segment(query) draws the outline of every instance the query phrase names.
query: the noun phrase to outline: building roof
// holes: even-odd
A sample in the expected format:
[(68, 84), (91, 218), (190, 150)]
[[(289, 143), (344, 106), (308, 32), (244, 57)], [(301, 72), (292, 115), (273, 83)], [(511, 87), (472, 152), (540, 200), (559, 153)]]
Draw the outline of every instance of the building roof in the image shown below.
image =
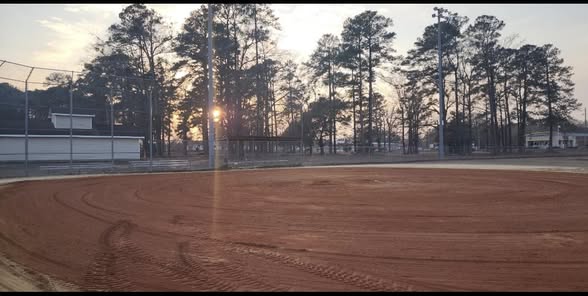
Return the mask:
[[(95, 117), (95, 115), (93, 114), (71, 114), (71, 117)], [(51, 115), (62, 116), (70, 117), (70, 114), (68, 113), (58, 113), (52, 112)]]
[[(33, 135), (28, 135), (28, 137), (33, 138), (69, 138), (69, 135), (41, 135), (35, 134)], [(102, 135), (103, 136), (85, 135), (72, 135), (72, 138), (110, 138), (110, 136)], [(21, 138), (26, 136), (22, 134), (21, 134), (0, 134), (0, 137), (11, 138)], [(136, 136), (113, 136), (114, 139), (141, 139), (144, 137)]]
[[(55, 128), (52, 122), (48, 120), (29, 119), (28, 135), (69, 135), (71, 129), (67, 128)], [(24, 120), (4, 120), (0, 119), (0, 134), (23, 135), (25, 134)], [(95, 124), (92, 129), (79, 129), (73, 128), (71, 132), (75, 135), (98, 136), (111, 136), (111, 129), (110, 125), (99, 124)], [(141, 129), (137, 128), (114, 125), (114, 136), (144, 136), (145, 132)]]
[[(588, 131), (581, 131), (577, 130), (571, 131), (563, 131), (557, 132), (559, 131), (555, 130), (553, 132), (553, 136), (558, 136), (558, 134), (562, 136), (578, 135), (587, 136), (588, 136)], [(533, 132), (525, 134), (526, 137), (539, 136), (549, 136), (549, 131), (539, 131), (537, 132)]]

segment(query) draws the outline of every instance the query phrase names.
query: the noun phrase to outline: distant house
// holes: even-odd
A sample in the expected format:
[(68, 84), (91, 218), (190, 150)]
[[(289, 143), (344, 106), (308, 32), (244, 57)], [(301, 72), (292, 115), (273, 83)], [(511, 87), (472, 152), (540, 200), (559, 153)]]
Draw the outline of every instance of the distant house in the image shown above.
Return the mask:
[[(95, 115), (84, 114), (50, 113), (49, 120), (30, 119), (28, 133), (28, 160), (33, 161), (51, 161), (70, 160), (70, 146), (73, 160), (107, 160), (116, 159), (135, 160), (140, 158), (140, 152), (141, 142), (144, 138), (141, 131), (134, 129), (130, 129), (115, 125), (112, 134), (110, 125), (96, 126), (93, 122)], [(25, 161), (25, 129), (23, 121), (4, 121), (0, 120), (0, 161)], [(70, 122), (72, 126), (72, 135), (70, 144)]]
[[(563, 132), (553, 131), (552, 146), (556, 148), (575, 148), (588, 147), (588, 131), (567, 132)], [(525, 146), (528, 148), (535, 148), (544, 149), (548, 148), (549, 144), (549, 131), (543, 131), (539, 132), (530, 133), (525, 135)]]

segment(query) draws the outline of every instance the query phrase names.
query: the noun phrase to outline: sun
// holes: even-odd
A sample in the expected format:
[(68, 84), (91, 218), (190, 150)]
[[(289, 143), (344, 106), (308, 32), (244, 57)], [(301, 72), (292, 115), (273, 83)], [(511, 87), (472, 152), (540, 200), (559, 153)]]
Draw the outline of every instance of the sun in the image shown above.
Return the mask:
[(221, 114), (221, 110), (217, 107), (215, 108), (214, 108), (212, 113), (214, 122), (218, 122), (220, 119)]

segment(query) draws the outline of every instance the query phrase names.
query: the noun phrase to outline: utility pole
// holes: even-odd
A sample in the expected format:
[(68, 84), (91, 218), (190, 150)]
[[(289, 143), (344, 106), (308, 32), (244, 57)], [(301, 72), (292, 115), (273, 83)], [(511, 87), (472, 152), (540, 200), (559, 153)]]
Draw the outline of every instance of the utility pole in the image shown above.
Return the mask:
[(300, 117), (301, 123), (301, 143), (302, 157), (302, 161), (304, 158), (304, 152), (305, 154), (304, 145), (304, 108), (304, 103), (302, 103), (301, 106), (301, 119)]
[(29, 118), (29, 108), (28, 87), (28, 81), (35, 68), (33, 67), (30, 71), (25, 81), (25, 135), (25, 174), (27, 178), (29, 175), (29, 142), (28, 136)]
[(444, 87), (443, 83), (442, 60), (442, 54), (441, 31), (441, 23), (442, 13), (447, 11), (443, 8), (433, 7), (437, 14), (433, 14), (432, 17), (437, 17), (438, 23), (438, 71), (439, 101), (439, 156), (440, 160), (443, 160), (445, 155), (444, 146), (444, 119), (443, 121), (444, 113)]
[(587, 114), (586, 109), (587, 109), (585, 106), (585, 128), (588, 128)]
[[(153, 160), (153, 155), (152, 151), (153, 147), (153, 133), (152, 129), (153, 115), (153, 87), (151, 84), (149, 91), (149, 146), (149, 154), (150, 172), (152, 172)], [(152, 84), (153, 82), (155, 80), (152, 80)]]
[(73, 161), (73, 79), (74, 73), (72, 70), (71, 74), (69, 94), (70, 94), (69, 98), (70, 116), (69, 138), (70, 146), (70, 170), (72, 169)]
[(214, 148), (215, 138), (215, 128), (213, 115), (214, 107), (214, 100), (213, 98), (214, 94), (213, 71), (212, 54), (213, 56), (212, 39), (212, 32), (213, 34), (212, 25), (213, 19), (212, 8), (210, 4), (208, 4), (208, 78), (209, 82), (208, 89), (208, 124), (209, 126), (208, 131), (209, 135), (208, 135), (209, 168), (214, 169), (215, 167), (215, 152)]
[(114, 117), (113, 106), (114, 102), (113, 95), (113, 90), (111, 86), (110, 91), (110, 111), (111, 131), (111, 163), (114, 168)]

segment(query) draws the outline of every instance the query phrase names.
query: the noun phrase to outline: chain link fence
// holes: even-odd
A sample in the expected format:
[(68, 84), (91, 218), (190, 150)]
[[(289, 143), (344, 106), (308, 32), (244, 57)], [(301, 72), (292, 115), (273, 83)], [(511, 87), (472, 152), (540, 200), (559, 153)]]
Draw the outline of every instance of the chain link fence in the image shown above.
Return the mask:
[(217, 142), (217, 150), (215, 151), (217, 158), (222, 160), (223, 166), (227, 168), (246, 168), (265, 167), (288, 166), (299, 166), (303, 164), (303, 147), (301, 139), (285, 137), (269, 137), (245, 136), (243, 137), (237, 137), (221, 139)]
[(106, 73), (97, 74), (29, 66), (8, 61), (0, 60), (0, 172), (0, 176), (24, 176), (57, 173), (79, 173), (92, 170), (105, 171), (115, 171), (121, 163), (127, 164), (133, 161), (153, 160), (154, 147), (158, 146), (153, 138), (153, 94), (156, 89), (152, 79), (113, 75)]
[[(0, 60), (0, 177), (13, 177), (97, 173), (114, 173), (200, 170), (209, 168), (206, 142), (178, 140), (174, 118), (167, 109), (170, 105), (160, 93), (154, 80), (142, 77), (133, 77), (96, 71), (82, 72), (36, 67)], [(375, 163), (390, 163), (439, 160), (439, 150), (428, 147), (409, 148), (397, 142), (370, 146), (356, 146), (348, 143), (338, 144), (336, 148), (305, 145), (300, 138), (247, 136), (217, 139), (215, 146), (216, 163), (219, 168), (243, 168)], [(518, 158), (530, 157), (588, 155), (588, 150), (585, 144), (563, 149), (549, 150), (529, 147), (446, 147), (447, 154), (445, 159)]]

